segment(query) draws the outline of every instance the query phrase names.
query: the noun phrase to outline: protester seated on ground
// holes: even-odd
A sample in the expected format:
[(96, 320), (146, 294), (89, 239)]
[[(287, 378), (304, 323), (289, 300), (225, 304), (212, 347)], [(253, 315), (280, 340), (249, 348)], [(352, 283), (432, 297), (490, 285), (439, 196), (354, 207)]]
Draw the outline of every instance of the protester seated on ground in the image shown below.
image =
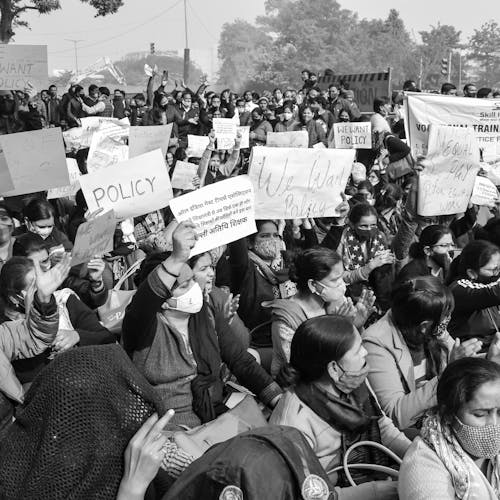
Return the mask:
[(195, 427), (201, 423), (210, 421), (226, 411), (221, 374), (222, 363), (225, 363), (241, 384), (257, 395), (265, 404), (274, 405), (281, 393), (280, 389), (231, 333), (227, 319), (219, 314), (211, 321), (208, 306), (204, 301), (200, 285), (194, 280), (193, 271), (187, 263), (191, 250), (197, 239), (194, 223), (180, 223), (173, 233), (173, 250), (160, 265), (148, 270), (145, 266), (141, 274), (145, 277), (127, 309), (122, 328), (123, 345), (138, 368), (153, 385), (159, 397), (177, 412), (171, 424)]
[(489, 242), (481, 240), (475, 240), (466, 245), (459, 256), (455, 274), (449, 277), (449, 286), (455, 301), (455, 308), (451, 317), (449, 329), (452, 336), (463, 340), (473, 337), (482, 341), (484, 350), (490, 343), (492, 338), (499, 329), (500, 323), (500, 255), (500, 248)]
[[(117, 337), (107, 330), (99, 321), (95, 313), (82, 302), (74, 291), (69, 288), (60, 288), (53, 293), (59, 309), (59, 326), (57, 335), (50, 348), (35, 358), (18, 361), (13, 364), (17, 376), (23, 384), (30, 383), (38, 373), (55, 355), (77, 346), (112, 343), (117, 341)], [(0, 317), (0, 322), (22, 320), (26, 318), (26, 305), (18, 298), (25, 295), (30, 285), (29, 279), (33, 274), (36, 262), (44, 272), (50, 271), (51, 265), (48, 252), (42, 241), (38, 245), (32, 244), (25, 257), (16, 257), (10, 260), (5, 266), (4, 284), (8, 292), (3, 294), (3, 305)]]
[[(389, 247), (392, 243), (392, 241), (397, 233), (401, 220), (401, 206), (403, 195), (403, 191), (397, 184), (388, 183), (380, 188), (380, 193), (376, 196), (375, 203), (375, 207), (379, 215), (378, 220), (379, 227), (386, 237)], [(375, 191), (377, 191), (377, 187), (383, 182), (381, 182), (375, 186)], [(373, 172), (369, 175), (371, 176)]]
[(314, 111), (308, 104), (302, 108), (300, 117), (302, 126), (302, 130), (306, 130), (308, 133), (308, 147), (311, 148), (320, 143), (327, 147), (326, 133), (322, 125), (318, 121), (314, 119)]
[[(343, 456), (350, 446), (358, 442), (368, 440), (384, 444), (402, 458), (410, 445), (408, 438), (396, 428), (391, 420), (382, 411), (366, 380), (369, 367), (366, 361), (367, 352), (363, 346), (360, 334), (354, 325), (345, 317), (325, 315), (309, 319), (300, 325), (291, 342), (290, 363), (284, 367), (279, 378), (288, 388), (272, 414), (270, 423), (295, 427), (303, 433), (336, 488), (339, 498), (373, 499), (380, 498), (397, 498), (397, 482), (380, 480), (384, 475), (371, 474), (360, 469), (351, 469), (352, 477), (359, 486), (350, 487), (343, 473), (335, 469), (343, 463)], [(389, 466), (391, 461), (383, 454), (376, 452), (370, 447), (362, 447), (357, 456), (351, 456), (349, 463), (372, 463)]]
[(313, 247), (318, 245), (318, 239), (314, 228), (315, 224), (314, 219), (310, 218), (305, 218), (303, 219), (295, 219), (281, 220), (279, 224), (279, 231), (282, 231), (281, 236), (288, 253), (292, 254), (301, 249)]
[[(429, 413), (424, 421), (420, 436), (415, 439), (404, 458), (399, 477), (399, 495), (401, 500), (427, 500), (432, 498), (441, 500), (468, 499), (497, 500), (500, 474), (498, 459), (500, 451), (500, 428), (498, 420), (500, 409), (500, 367), (498, 363), (498, 356), (493, 356), (494, 361), (478, 358), (465, 358), (450, 364), (444, 371), (437, 386), (437, 404)], [(496, 352), (500, 350), (497, 345)]]
[(238, 313), (245, 325), (251, 332), (251, 346), (259, 350), (263, 365), (266, 369), (270, 368), (272, 353), (271, 324), (271, 310), (263, 307), (262, 303), (277, 298), (287, 298), (295, 293), (295, 288), (289, 279), (287, 265), (277, 223), (271, 220), (256, 220), (257, 233), (229, 244), (229, 260), (231, 268), (231, 293), (240, 295)]
[(343, 277), (344, 269), (340, 256), (330, 249), (318, 247), (307, 249), (296, 255), (290, 270), (290, 277), (297, 285), (297, 293), (286, 299), (277, 299), (265, 305), (272, 308), (272, 333), (273, 355), (271, 367), (271, 374), (276, 378), (283, 366), (290, 361), (290, 346), (296, 330), (307, 319), (328, 314), (337, 314), (350, 318), (360, 329), (372, 311), (374, 299), (372, 292), (365, 292), (361, 300), (354, 306), (351, 300), (345, 297), (346, 287)]
[(435, 392), (438, 379), (448, 363), (460, 358), (477, 354), (481, 349), (482, 343), (476, 339), (470, 339), (462, 343), (453, 340), (447, 329), (454, 305), (453, 296), (437, 277), (431, 276), (424, 276), (409, 280), (396, 286), (393, 292), (391, 308), (380, 320), (368, 328), (363, 334), (363, 342), (368, 354), (369, 373), (368, 378), (384, 411), (400, 430), (420, 427), (423, 413), (435, 404)]
[[(59, 356), (45, 368), (34, 382), (16, 416), (16, 420), (6, 429), (0, 441), (0, 496), (4, 498), (22, 498), (26, 500), (68, 498), (97, 498), (113, 500), (143, 499), (150, 484), (169, 453), (168, 436), (160, 433), (172, 416), (157, 398), (154, 390), (132, 364), (119, 345), (85, 347), (69, 351)], [(164, 491), (153, 488), (161, 483), (156, 480), (145, 498), (160, 498)]]
[(348, 287), (350, 296), (356, 299), (361, 295), (363, 289), (368, 288), (373, 290), (377, 299), (377, 306), (383, 311), (388, 309), (390, 291), (393, 279), (393, 270), (394, 256), (388, 247), (385, 236), (378, 227), (378, 215), (374, 207), (366, 203), (358, 203), (349, 211), (348, 223), (345, 227), (336, 250), (342, 258), (345, 270), (344, 279)]
[(201, 187), (226, 179), (236, 174), (240, 155), (240, 148), (242, 136), (239, 133), (236, 138), (230, 156), (224, 164), (221, 160), (221, 153), (215, 149), (215, 140), (216, 142), (215, 132), (212, 130), (209, 135), (209, 143), (203, 154), (199, 164), (198, 173)]
[(431, 225), (424, 228), (421, 233), (418, 241), (412, 244), (410, 248), (409, 255), (411, 260), (401, 270), (398, 274), (397, 279), (400, 283), (416, 277), (431, 275), (437, 277), (444, 283), (448, 277), (452, 261), (454, 257), (454, 251), (456, 247), (451, 229), (445, 226), (439, 225)]
[(69, 240), (66, 234), (55, 226), (54, 215), (54, 210), (52, 206), (47, 200), (39, 198), (35, 198), (27, 204), (23, 211), (24, 221), (27, 231), (33, 233), (37, 234), (44, 239), (49, 249), (49, 253), (54, 254), (61, 254), (72, 249), (73, 245)]
[(51, 271), (45, 273), (35, 263), (35, 270), (29, 277), (30, 286), (26, 292), (16, 297), (11, 297), (11, 291), (8, 285), (8, 271), (4, 266), (0, 272), (0, 308), (5, 308), (6, 304), (13, 299), (30, 311), (25, 320), (15, 321), (5, 321), (0, 326), (0, 429), (12, 420), (15, 405), (23, 401), (24, 392), (21, 384), (15, 375), (11, 364), (13, 360), (30, 358), (39, 354), (52, 345), (58, 331), (59, 315), (57, 306), (53, 293), (60, 285), (69, 271), (69, 257), (65, 256)]
[(14, 220), (9, 210), (4, 204), (0, 202), (0, 270), (3, 265), (12, 255), (12, 250), (15, 239), (13, 235), (15, 227), (14, 224)]

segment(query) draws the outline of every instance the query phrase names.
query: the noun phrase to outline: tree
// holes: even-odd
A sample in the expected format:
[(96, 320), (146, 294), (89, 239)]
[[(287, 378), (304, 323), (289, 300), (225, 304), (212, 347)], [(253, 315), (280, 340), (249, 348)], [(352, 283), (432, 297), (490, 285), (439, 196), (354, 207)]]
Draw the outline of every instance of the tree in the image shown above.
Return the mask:
[[(22, 19), (23, 14), (29, 10), (33, 10), (37, 11), (41, 14), (46, 14), (61, 8), (60, 0), (0, 0), (0, 41), (7, 44), (15, 34), (13, 28), (17, 26), (29, 27), (28, 23)], [(96, 17), (116, 13), (123, 4), (123, 0), (79, 0), (83, 3), (89, 3), (96, 11)]]
[(500, 26), (496, 21), (492, 20), (482, 25), (480, 29), (475, 30), (469, 41), (470, 54), (469, 59), (478, 65), (478, 81), (479, 85), (496, 86), (500, 84)]
[(225, 87), (241, 91), (254, 80), (256, 66), (263, 56), (270, 44), (271, 40), (262, 29), (258, 28), (247, 22), (240, 19), (238, 19), (231, 23), (225, 23), (222, 28), (218, 49), (218, 55), (222, 62), (219, 72), (219, 84)]
[(441, 59), (449, 57), (450, 52), (461, 47), (460, 42), (460, 38), (461, 32), (456, 30), (452, 25), (442, 25), (438, 22), (437, 26), (431, 26), (430, 31), (420, 31), (422, 42), (419, 52), (422, 59), (422, 87), (427, 88), (431, 87), (438, 88), (440, 84), (447, 80), (447, 77), (441, 74)]

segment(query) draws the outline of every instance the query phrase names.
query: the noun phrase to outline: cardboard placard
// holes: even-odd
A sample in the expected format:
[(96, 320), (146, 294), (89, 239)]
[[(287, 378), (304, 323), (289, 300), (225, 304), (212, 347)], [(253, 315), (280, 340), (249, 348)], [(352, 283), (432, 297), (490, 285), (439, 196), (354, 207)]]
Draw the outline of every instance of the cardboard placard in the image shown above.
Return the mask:
[(280, 132), (271, 132), (267, 134), (266, 139), (266, 146), (271, 147), (301, 148), (308, 148), (309, 142), (309, 137), (307, 131), (303, 130), (304, 131)]
[(198, 166), (192, 163), (181, 161), (177, 161), (175, 165), (174, 171), (171, 180), (172, 186), (174, 189), (191, 190), (195, 190), (196, 188), (193, 184), (193, 179), (198, 173)]
[(150, 152), (157, 149), (161, 150), (164, 158), (167, 152), (170, 138), (172, 133), (173, 123), (157, 126), (142, 126), (130, 127), (129, 144), (129, 157), (133, 158), (145, 153)]
[(0, 44), (0, 90), (21, 90), (23, 91), (31, 86), (38, 92), (48, 87), (48, 82), (47, 45), (30, 45)]
[(47, 199), (53, 199), (65, 197), (73, 197), (80, 188), (79, 179), (81, 174), (76, 160), (72, 158), (66, 158), (68, 173), (70, 184), (66, 186), (62, 187), (49, 189), (47, 195)]

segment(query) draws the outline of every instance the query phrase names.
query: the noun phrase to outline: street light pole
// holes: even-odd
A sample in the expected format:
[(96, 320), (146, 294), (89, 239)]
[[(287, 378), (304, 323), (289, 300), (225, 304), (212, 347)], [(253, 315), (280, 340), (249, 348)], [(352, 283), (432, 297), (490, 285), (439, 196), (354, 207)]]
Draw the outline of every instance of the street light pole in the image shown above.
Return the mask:
[(78, 75), (78, 49), (77, 45), (80, 41), (81, 42), (85, 40), (66, 39), (65, 40), (73, 43), (74, 44), (75, 60), (75, 71), (77, 77)]

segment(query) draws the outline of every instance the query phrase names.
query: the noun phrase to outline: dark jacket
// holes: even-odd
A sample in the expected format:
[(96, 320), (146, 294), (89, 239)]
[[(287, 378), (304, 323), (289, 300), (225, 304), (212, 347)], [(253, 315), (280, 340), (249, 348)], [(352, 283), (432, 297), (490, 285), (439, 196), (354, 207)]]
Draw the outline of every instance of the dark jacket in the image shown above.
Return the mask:
[[(199, 407), (204, 404), (210, 405), (209, 411), (220, 413), (228, 409), (223, 406), (223, 383), (221, 377), (221, 370), (223, 361), (240, 383), (259, 396), (264, 403), (270, 402), (281, 391), (271, 378), (232, 334), (226, 320), (217, 314), (212, 322), (206, 302), (200, 312), (191, 315), (188, 323), (189, 343), (196, 364), (195, 369), (197, 376), (191, 381), (192, 393), (192, 410), (185, 409), (186, 419), (194, 409), (201, 421), (205, 420), (200, 414)], [(123, 345), (135, 363), (153, 385), (163, 386), (160, 396), (164, 398), (170, 394), (170, 402), (175, 410), (176, 401), (181, 405), (190, 397), (182, 397), (182, 388), (178, 385), (186, 381), (178, 380), (174, 365), (179, 361), (179, 367), (184, 368), (186, 364), (185, 359), (180, 359), (183, 354), (183, 349), (171, 341), (178, 338), (159, 314), (163, 303), (172, 296), (154, 269), (141, 284), (127, 309), (122, 328)], [(206, 359), (206, 353), (199, 349), (208, 344), (216, 348), (213, 352), (217, 359)], [(164, 364), (170, 362), (172, 365), (169, 374), (152, 366), (152, 362)], [(184, 424), (183, 415), (175, 413), (172, 424)], [(163, 359), (161, 350), (163, 345), (177, 351), (164, 352), (168, 359)], [(204, 390), (199, 390), (200, 378), (206, 386)], [(200, 401), (209, 392), (208, 401)], [(208, 366), (217, 367), (211, 374)]]
[(309, 148), (311, 148), (318, 143), (322, 143), (327, 146), (326, 134), (321, 124), (317, 122), (317, 121), (313, 119), (305, 125), (304, 129), (307, 130), (309, 138)]

